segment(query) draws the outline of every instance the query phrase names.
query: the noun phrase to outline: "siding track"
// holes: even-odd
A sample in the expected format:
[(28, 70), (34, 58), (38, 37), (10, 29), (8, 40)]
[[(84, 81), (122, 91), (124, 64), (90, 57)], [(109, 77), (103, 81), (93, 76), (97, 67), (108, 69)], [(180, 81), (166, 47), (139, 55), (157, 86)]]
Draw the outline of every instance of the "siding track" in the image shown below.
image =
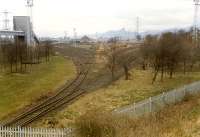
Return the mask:
[(84, 82), (87, 77), (88, 73), (90, 69), (89, 65), (87, 63), (81, 64), (80, 62), (82, 61), (75, 62), (74, 60), (74, 62), (77, 67), (77, 75), (75, 79), (70, 83), (61, 88), (57, 93), (40, 103), (32, 107), (24, 112), (20, 114), (14, 118), (4, 122), (2, 125), (3, 126), (19, 126), (21, 127), (26, 126), (40, 118), (53, 111), (73, 101), (86, 92), (82, 89), (81, 88), (82, 83)]

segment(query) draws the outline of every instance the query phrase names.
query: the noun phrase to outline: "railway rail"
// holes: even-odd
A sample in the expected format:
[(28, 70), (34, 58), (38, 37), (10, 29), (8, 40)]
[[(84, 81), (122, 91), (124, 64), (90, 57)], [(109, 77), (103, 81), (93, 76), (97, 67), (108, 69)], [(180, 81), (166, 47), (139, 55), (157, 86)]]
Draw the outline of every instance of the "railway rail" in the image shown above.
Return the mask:
[(85, 91), (81, 89), (81, 86), (87, 77), (90, 67), (83, 67), (83, 64), (79, 63), (82, 61), (75, 62), (76, 67), (77, 66), (79, 65), (79, 66), (77, 70), (77, 75), (75, 79), (69, 84), (61, 88), (56, 94), (52, 96), (40, 103), (35, 106), (31, 107), (31, 108), (12, 119), (4, 122), (2, 125), (3, 126), (19, 126), (21, 127), (26, 126), (36, 120), (37, 120), (43, 116), (63, 106), (64, 105), (69, 103), (74, 100), (80, 96), (85, 93)]

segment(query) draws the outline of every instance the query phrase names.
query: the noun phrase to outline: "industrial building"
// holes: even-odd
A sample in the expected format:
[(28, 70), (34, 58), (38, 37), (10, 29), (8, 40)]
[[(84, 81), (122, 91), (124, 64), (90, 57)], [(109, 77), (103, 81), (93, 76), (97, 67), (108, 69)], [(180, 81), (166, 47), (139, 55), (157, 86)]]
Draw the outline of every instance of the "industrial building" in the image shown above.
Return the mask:
[(40, 43), (39, 42), (39, 41), (32, 28), (32, 26), (31, 21), (29, 16), (14, 16), (13, 19), (13, 30), (0, 30), (0, 38), (2, 39), (7, 38), (5, 39), (9, 39), (15, 42), (16, 40), (20, 40), (20, 41), (25, 43), (29, 46), (33, 46)]

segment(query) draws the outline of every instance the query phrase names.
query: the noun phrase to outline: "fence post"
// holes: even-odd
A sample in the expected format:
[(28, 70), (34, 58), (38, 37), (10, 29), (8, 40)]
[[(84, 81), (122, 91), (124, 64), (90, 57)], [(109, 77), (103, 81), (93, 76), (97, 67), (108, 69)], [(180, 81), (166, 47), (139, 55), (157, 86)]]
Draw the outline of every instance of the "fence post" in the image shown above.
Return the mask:
[(2, 136), (2, 133), (1, 135), (2, 131), (2, 126), (0, 124), (0, 136)]
[(175, 88), (174, 95), (174, 103), (176, 103), (176, 94), (177, 90)]
[(164, 105), (165, 103), (165, 92), (162, 93), (162, 99)]
[(9, 127), (9, 132), (8, 130), (9, 136), (10, 137), (11, 137), (12, 129), (13, 128)]
[(136, 104), (135, 101), (133, 105), (134, 113), (136, 116), (136, 106), (135, 108)]
[(149, 108), (151, 114), (152, 111), (152, 98), (150, 96), (149, 101)]
[(21, 135), (21, 130), (19, 126), (18, 127), (18, 133), (19, 137), (23, 137)]
[(184, 84), (184, 99), (186, 96), (186, 86)]

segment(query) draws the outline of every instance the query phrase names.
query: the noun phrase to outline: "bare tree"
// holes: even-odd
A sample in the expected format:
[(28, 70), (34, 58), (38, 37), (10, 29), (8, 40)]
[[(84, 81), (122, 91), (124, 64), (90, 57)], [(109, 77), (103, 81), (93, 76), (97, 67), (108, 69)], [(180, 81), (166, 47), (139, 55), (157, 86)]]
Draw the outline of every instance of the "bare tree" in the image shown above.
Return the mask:
[(117, 38), (111, 38), (108, 42), (108, 47), (105, 52), (105, 55), (107, 60), (107, 64), (106, 64), (111, 73), (112, 78), (114, 81), (115, 75), (115, 71), (117, 67), (117, 62), (116, 60), (118, 55), (117, 53), (119, 49), (118, 45), (117, 41), (118, 42)]
[(131, 48), (127, 48), (119, 50), (117, 54), (118, 56), (117, 55), (117, 59), (116, 61), (118, 66), (122, 68), (123, 68), (125, 77), (125, 80), (129, 80), (129, 79), (131, 75), (129, 71), (133, 68), (133, 66), (137, 64), (138, 54), (138, 50), (132, 47)]
[(106, 59), (107, 63), (107, 66), (111, 73), (113, 81), (115, 77), (115, 73), (118, 69), (119, 70), (123, 69), (126, 81), (127, 80), (130, 78), (131, 74), (130, 75), (129, 71), (132, 67), (137, 58), (138, 50), (135, 49), (135, 47), (129, 47), (125, 44), (119, 42), (117, 38), (113, 38), (109, 40), (106, 51), (105, 52)]
[(150, 61), (152, 53), (153, 45), (154, 47), (157, 42), (156, 41), (157, 38), (155, 37), (157, 36), (147, 35), (144, 40), (144, 43), (140, 46), (139, 51), (140, 55), (139, 55), (141, 62), (140, 60), (142, 67), (143, 68), (141, 69), (146, 70), (148, 66), (150, 63)]
[[(185, 74), (186, 68), (186, 63), (189, 62), (193, 62), (194, 59), (194, 63), (191, 64), (195, 64), (195, 61), (194, 54), (192, 51), (191, 45), (191, 41), (188, 35), (190, 35), (188, 33), (183, 31), (180, 31), (175, 33), (169, 32), (164, 33), (160, 36), (153, 36), (149, 35), (145, 37), (144, 43), (140, 49), (141, 54), (143, 61), (143, 66), (146, 66), (146, 62), (150, 63), (154, 70), (154, 75), (152, 81), (153, 83), (156, 79), (158, 74), (160, 73), (161, 79), (162, 82), (163, 80), (165, 72), (167, 75), (168, 73), (170, 78), (172, 78), (176, 71), (181, 66), (181, 62), (183, 62), (183, 66), (184, 72)], [(147, 67), (143, 67), (144, 70)]]

